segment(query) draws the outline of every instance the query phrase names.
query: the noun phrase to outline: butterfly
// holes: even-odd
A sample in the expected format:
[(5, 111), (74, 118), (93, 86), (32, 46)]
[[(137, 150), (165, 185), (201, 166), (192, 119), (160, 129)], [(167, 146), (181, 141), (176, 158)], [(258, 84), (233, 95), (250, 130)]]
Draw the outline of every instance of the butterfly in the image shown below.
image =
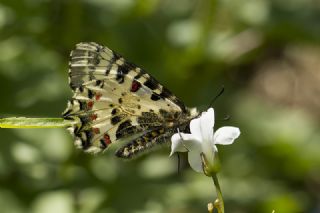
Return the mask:
[(121, 142), (124, 144), (114, 153), (117, 157), (129, 159), (142, 153), (160, 144), (164, 144), (169, 142), (172, 135), (180, 130), (186, 132), (192, 119), (198, 116), (199, 112), (194, 108), (187, 108), (179, 99), (144, 70), (129, 62), (120, 55), (106, 47), (93, 42), (84, 42), (76, 45), (76, 48), (70, 53), (69, 74), (69, 84), (73, 92), (73, 96), (68, 102), (67, 108), (63, 114), (63, 118), (69, 120), (73, 120), (75, 124), (68, 128), (74, 138), (76, 146), (88, 152), (97, 153), (106, 150), (111, 144)]

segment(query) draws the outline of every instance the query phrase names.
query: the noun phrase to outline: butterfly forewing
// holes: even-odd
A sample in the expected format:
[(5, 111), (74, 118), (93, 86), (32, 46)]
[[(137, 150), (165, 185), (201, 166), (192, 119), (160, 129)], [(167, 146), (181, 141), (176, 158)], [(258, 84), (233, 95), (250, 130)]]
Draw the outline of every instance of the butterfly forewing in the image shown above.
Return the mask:
[(116, 152), (116, 156), (128, 158), (149, 148), (156, 144), (164, 143), (168, 140), (177, 128), (183, 128), (188, 125), (189, 120), (197, 116), (198, 112), (192, 112), (175, 96), (142, 69), (127, 61), (122, 56), (105, 47), (92, 42), (90, 43), (79, 43), (71, 53), (71, 58), (69, 66), (69, 84), (74, 93), (63, 115), (64, 119), (71, 119), (77, 121), (77, 124), (68, 129), (74, 135), (76, 145), (89, 152), (99, 152), (107, 148), (110, 144), (121, 140), (128, 142)]

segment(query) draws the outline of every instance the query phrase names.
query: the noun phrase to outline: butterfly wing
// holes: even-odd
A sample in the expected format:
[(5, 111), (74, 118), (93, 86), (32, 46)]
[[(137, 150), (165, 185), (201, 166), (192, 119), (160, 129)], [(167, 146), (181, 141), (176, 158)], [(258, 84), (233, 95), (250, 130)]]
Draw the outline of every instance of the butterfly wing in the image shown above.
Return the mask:
[(127, 140), (129, 143), (116, 152), (118, 157), (127, 157), (144, 150), (154, 144), (160, 143), (158, 138), (163, 138), (166, 130), (170, 130), (186, 123), (192, 116), (189, 109), (185, 107), (181, 101), (142, 69), (127, 61), (121, 56), (106, 47), (91, 42), (89, 43), (79, 43), (71, 53), (71, 57), (69, 73), (69, 84), (74, 93), (72, 99), (68, 102), (68, 106), (62, 116), (66, 119), (71, 119), (78, 122), (68, 130), (74, 135), (76, 145), (89, 152), (99, 152), (104, 150), (112, 143), (122, 140)]

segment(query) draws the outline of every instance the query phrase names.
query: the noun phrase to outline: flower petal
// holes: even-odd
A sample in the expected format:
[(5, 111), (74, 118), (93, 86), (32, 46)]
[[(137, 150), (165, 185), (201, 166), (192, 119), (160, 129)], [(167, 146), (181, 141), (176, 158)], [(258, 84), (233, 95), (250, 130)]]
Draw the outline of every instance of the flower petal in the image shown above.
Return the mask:
[(190, 151), (188, 154), (188, 161), (190, 165), (191, 168), (197, 172), (203, 172), (202, 163), (200, 152), (196, 151)]
[(178, 152), (184, 152), (189, 151), (182, 145), (182, 141), (180, 136), (177, 132), (176, 134), (172, 135), (171, 140), (172, 144), (171, 142), (171, 151), (170, 156), (174, 155), (173, 154), (173, 153)]
[(235, 139), (239, 137), (240, 133), (240, 132), (239, 128), (235, 127), (227, 126), (226, 127), (222, 127), (217, 130), (214, 135), (214, 143), (217, 144), (228, 145), (233, 143)]
[(200, 141), (202, 141), (201, 127), (200, 124), (200, 118), (196, 118), (196, 119), (191, 120), (190, 125), (190, 131), (192, 135)]
[(200, 142), (191, 134), (177, 133), (171, 137), (172, 144), (171, 142), (171, 151), (170, 156), (175, 152), (184, 152), (193, 150), (195, 151), (199, 151), (200, 153), (201, 146)]
[(206, 111), (208, 112), (203, 112), (200, 118), (200, 129), (202, 138), (201, 143), (202, 147), (202, 151), (209, 163), (214, 161), (214, 143), (213, 136), (214, 116), (214, 112), (213, 108), (210, 108)]
[(203, 112), (200, 118), (200, 126), (202, 138), (203, 141), (213, 141), (213, 129), (215, 121), (215, 116), (213, 108), (209, 108), (206, 112)]

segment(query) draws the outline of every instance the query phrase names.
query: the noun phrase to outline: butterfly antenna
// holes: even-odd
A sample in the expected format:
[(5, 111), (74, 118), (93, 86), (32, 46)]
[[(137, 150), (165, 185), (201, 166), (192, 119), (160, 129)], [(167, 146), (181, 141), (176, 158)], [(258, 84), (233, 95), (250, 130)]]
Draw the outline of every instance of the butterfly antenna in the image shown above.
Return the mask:
[(223, 94), (225, 89), (223, 85), (221, 89), (219, 92), (211, 101), (207, 108), (210, 108), (214, 103), (217, 99), (218, 98)]

